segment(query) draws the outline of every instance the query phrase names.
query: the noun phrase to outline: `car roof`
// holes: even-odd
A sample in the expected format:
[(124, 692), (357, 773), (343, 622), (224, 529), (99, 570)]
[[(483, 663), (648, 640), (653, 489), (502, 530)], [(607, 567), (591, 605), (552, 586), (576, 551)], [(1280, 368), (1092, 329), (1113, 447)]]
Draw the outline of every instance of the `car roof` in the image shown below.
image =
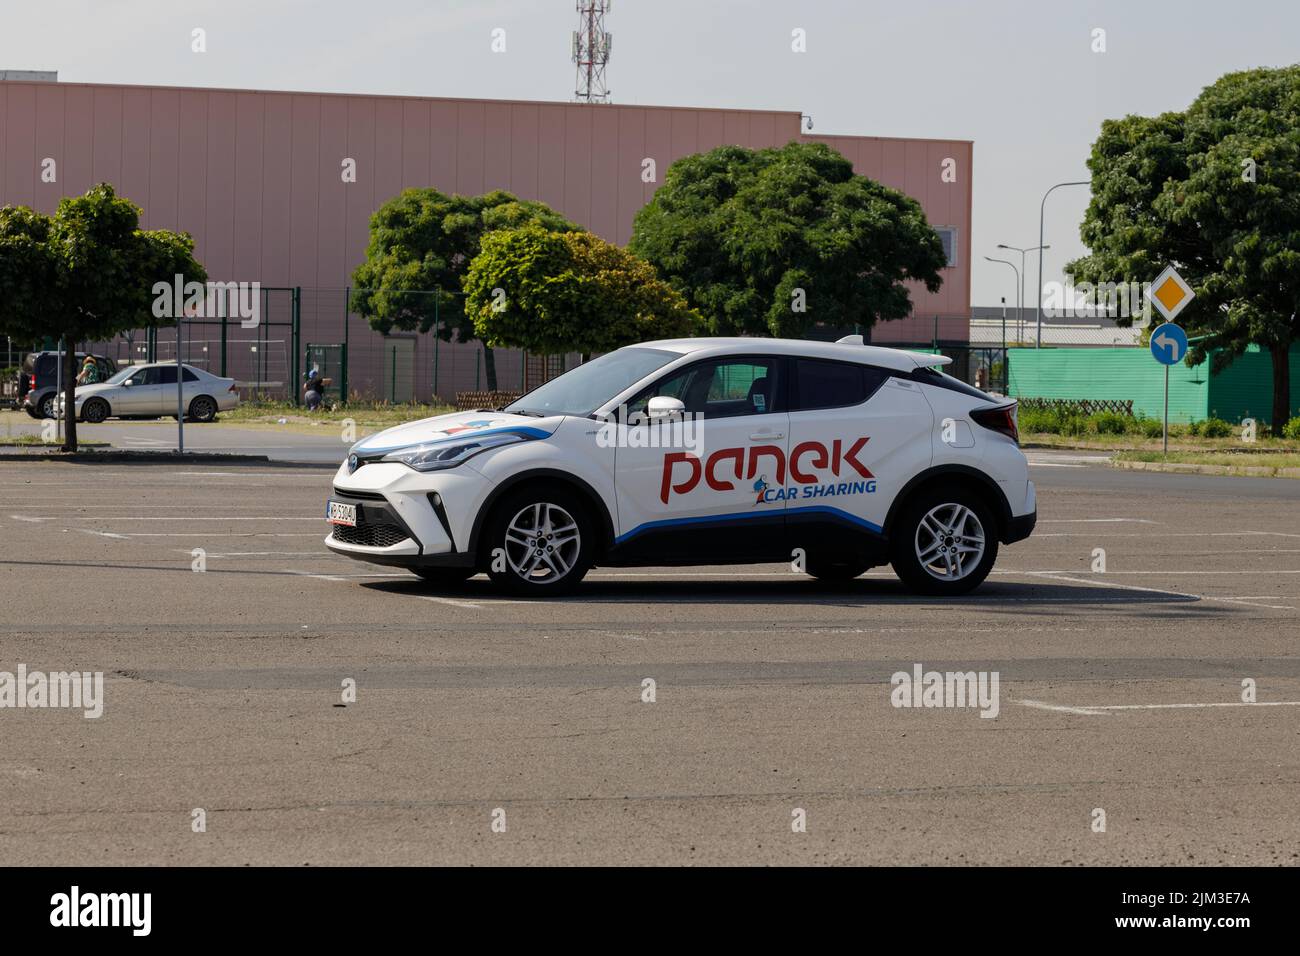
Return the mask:
[(750, 337), (707, 337), (660, 340), (641, 343), (634, 347), (650, 348), (703, 358), (736, 354), (756, 354), (787, 355), (862, 363), (905, 372), (924, 366), (946, 364), (949, 360), (942, 356), (861, 344), (861, 337), (855, 337), (837, 342)]

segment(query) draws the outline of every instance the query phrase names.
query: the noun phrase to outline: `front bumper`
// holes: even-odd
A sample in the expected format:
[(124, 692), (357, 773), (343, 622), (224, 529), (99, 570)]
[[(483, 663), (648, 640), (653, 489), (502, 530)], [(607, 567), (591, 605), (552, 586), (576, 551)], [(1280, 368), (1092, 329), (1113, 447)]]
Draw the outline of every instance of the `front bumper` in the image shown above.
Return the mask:
[(351, 474), (344, 465), (336, 475), (330, 499), (357, 506), (357, 527), (333, 526), (324, 543), (331, 551), (366, 562), (404, 567), (473, 567), (474, 555), (467, 546), (469, 537), (465, 516), (475, 514), (474, 507), (488, 483), (480, 474), (465, 469), (439, 474), (435, 479), (396, 463), (371, 463)]

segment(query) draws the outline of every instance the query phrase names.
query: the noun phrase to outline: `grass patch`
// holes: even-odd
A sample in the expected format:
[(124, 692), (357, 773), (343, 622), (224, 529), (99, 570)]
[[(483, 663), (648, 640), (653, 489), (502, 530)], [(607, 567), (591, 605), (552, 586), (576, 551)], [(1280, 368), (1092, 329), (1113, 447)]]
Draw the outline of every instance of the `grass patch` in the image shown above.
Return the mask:
[(229, 424), (280, 424), (280, 419), (285, 419), (285, 424), (304, 425), (340, 425), (350, 418), (358, 428), (384, 428), (455, 411), (452, 406), (444, 404), (424, 404), (354, 403), (324, 407), (314, 412), (308, 412), (305, 407), (285, 402), (243, 402), (233, 410), (220, 413), (218, 421)]
[(1158, 462), (1236, 467), (1300, 468), (1300, 451), (1246, 453), (1229, 451), (1171, 450), (1167, 457), (1158, 451), (1146, 450), (1127, 450), (1118, 452), (1115, 456), (1116, 461)]

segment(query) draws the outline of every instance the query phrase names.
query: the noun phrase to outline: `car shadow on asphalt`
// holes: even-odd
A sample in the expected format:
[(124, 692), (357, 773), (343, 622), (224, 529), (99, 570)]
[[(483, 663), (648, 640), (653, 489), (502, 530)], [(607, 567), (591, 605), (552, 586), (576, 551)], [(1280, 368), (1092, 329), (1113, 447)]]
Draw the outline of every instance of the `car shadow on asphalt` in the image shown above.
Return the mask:
[(1200, 596), (1155, 590), (1132, 590), (1046, 580), (1029, 582), (990, 581), (963, 597), (940, 597), (910, 594), (896, 578), (861, 578), (846, 582), (827, 583), (803, 578), (782, 579), (774, 575), (770, 580), (730, 579), (721, 573), (717, 579), (688, 580), (636, 579), (632, 580), (586, 579), (573, 595), (555, 598), (523, 598), (503, 595), (482, 575), (454, 587), (436, 587), (420, 581), (391, 580), (362, 582), (361, 587), (396, 595), (433, 596), (488, 606), (499, 603), (675, 604), (763, 604), (827, 606), (832, 607), (905, 606), (948, 608), (963, 606), (1012, 612), (1071, 613), (1081, 607), (1105, 607), (1131, 614), (1166, 614), (1172, 609), (1199, 617), (1221, 617), (1249, 609), (1217, 604)]

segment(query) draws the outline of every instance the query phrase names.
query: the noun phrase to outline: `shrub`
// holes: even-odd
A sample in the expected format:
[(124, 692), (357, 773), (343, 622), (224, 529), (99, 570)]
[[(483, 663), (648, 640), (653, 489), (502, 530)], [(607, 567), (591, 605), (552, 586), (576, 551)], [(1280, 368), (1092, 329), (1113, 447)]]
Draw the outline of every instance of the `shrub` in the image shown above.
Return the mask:
[(1059, 413), (1054, 410), (1049, 410), (1029, 408), (1021, 408), (1018, 412), (1018, 425), (1021, 433), (1050, 433), (1055, 434), (1060, 432), (1061, 420)]
[(1092, 424), (1098, 434), (1122, 435), (1126, 432), (1132, 419), (1116, 412), (1104, 411), (1091, 416)]
[(1145, 417), (1138, 421), (1139, 432), (1145, 437), (1150, 438), (1160, 438), (1163, 434), (1163, 421), (1160, 419)]
[(1300, 440), (1300, 415), (1290, 419), (1284, 427), (1283, 433), (1285, 438), (1292, 440)]
[(1062, 417), (1060, 425), (1060, 434), (1067, 436), (1076, 436), (1088, 433), (1088, 420), (1083, 416), (1075, 414)]
[(1209, 438), (1224, 438), (1232, 436), (1235, 430), (1231, 424), (1219, 418), (1211, 417), (1201, 422), (1200, 435)]

